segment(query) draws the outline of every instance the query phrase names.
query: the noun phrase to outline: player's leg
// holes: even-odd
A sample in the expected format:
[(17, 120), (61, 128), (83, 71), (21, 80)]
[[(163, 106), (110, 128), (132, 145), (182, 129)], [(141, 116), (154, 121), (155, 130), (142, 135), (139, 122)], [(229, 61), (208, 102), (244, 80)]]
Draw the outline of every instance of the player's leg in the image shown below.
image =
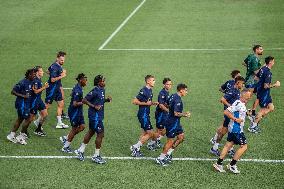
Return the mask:
[(89, 128), (88, 132), (85, 135), (83, 141), (78, 149), (74, 151), (77, 155), (77, 156), (80, 161), (84, 161), (84, 155), (85, 149), (87, 145), (95, 133), (95, 131), (92, 126), (92, 124), (90, 124), (91, 123), (90, 121), (92, 120), (89, 120)]
[(61, 118), (63, 107), (64, 109), (64, 101), (62, 100), (58, 101), (57, 102), (57, 123), (56, 128), (63, 129), (68, 128), (69, 126), (63, 123), (62, 120), (62, 116)]
[(217, 137), (216, 141), (213, 145), (210, 150), (210, 154), (211, 153), (217, 156), (220, 156), (219, 148), (220, 144), (221, 141), (224, 136), (228, 131), (228, 127), (230, 120), (227, 116), (224, 115), (224, 117), (223, 124), (218, 128), (216, 134), (217, 132)]
[(17, 143), (16, 137), (16, 133), (24, 119), (18, 115), (18, 117), (14, 123), (13, 128), (12, 126), (11, 132), (7, 135), (7, 139), (12, 142), (15, 143)]
[(215, 169), (216, 170), (220, 172), (225, 172), (224, 168), (223, 167), (223, 161), (228, 152), (233, 146), (234, 145), (233, 141), (230, 141), (226, 142), (226, 143), (222, 151), (221, 152), (220, 156), (217, 161), (217, 162), (213, 164), (213, 166)]
[(140, 149), (144, 143), (150, 139), (153, 135), (153, 129), (150, 121), (150, 117), (138, 117), (142, 131), (139, 139), (137, 143), (131, 146), (130, 149), (132, 153), (130, 154), (134, 157), (140, 157), (144, 155), (140, 152)]
[(230, 163), (230, 164), (227, 165), (228, 170), (229, 170), (234, 173), (237, 174), (241, 172), (237, 169), (236, 163), (237, 165), (237, 162), (245, 152), (247, 149), (247, 145), (246, 138), (244, 134), (245, 133), (241, 133), (239, 134), (234, 135), (236, 136), (234, 142), (235, 144), (239, 144), (240, 146), (240, 147), (236, 152)]
[(104, 136), (104, 129), (103, 122), (101, 121), (99, 121), (96, 131), (97, 135), (96, 137), (95, 144), (96, 147), (95, 152), (92, 158), (92, 162), (93, 161), (98, 164), (104, 164), (107, 162), (101, 157), (100, 152), (100, 151), (102, 144)]

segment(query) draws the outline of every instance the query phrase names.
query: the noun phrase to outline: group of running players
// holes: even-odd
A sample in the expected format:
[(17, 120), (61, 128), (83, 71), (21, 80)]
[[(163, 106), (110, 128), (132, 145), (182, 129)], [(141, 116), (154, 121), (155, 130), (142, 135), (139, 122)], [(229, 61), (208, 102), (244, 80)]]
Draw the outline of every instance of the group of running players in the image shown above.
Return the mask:
[[(253, 133), (260, 133), (259, 123), (261, 119), (274, 109), (270, 92), (270, 88), (276, 87), (280, 87), (280, 82), (271, 83), (272, 73), (270, 71), (274, 64), (274, 58), (270, 56), (265, 58), (265, 65), (261, 65), (260, 60), (263, 50), (262, 45), (255, 45), (253, 48), (253, 53), (246, 58), (243, 63), (247, 70), (246, 78), (243, 78), (238, 70), (233, 70), (231, 74), (232, 78), (220, 87), (220, 91), (224, 93), (220, 101), (224, 104), (224, 120), (221, 126), (217, 130), (215, 136), (210, 140), (213, 146), (210, 150), (211, 153), (219, 157), (217, 163), (213, 164), (214, 168), (220, 172), (225, 172), (222, 163), (228, 152), (233, 159), (227, 167), (232, 173), (239, 173), (236, 164), (247, 148), (247, 143), (243, 129), (246, 116), (248, 116), (251, 122), (248, 130)], [(159, 93), (158, 97), (158, 101), (153, 101), (153, 96), (152, 89), (155, 84), (155, 78), (152, 74), (145, 77), (146, 85), (140, 90), (137, 96), (133, 99), (132, 103), (139, 106), (137, 117), (141, 127), (141, 134), (138, 142), (130, 147), (132, 157), (142, 157), (143, 155), (140, 150), (143, 144), (148, 141), (147, 146), (148, 150), (155, 150), (162, 147), (161, 139), (166, 135), (167, 139), (160, 155), (155, 159), (156, 163), (162, 166), (166, 166), (170, 164), (172, 160), (172, 154), (176, 147), (184, 141), (184, 133), (180, 121), (181, 117), (190, 117), (190, 111), (183, 112), (183, 106), (182, 97), (187, 95), (187, 85), (182, 83), (178, 84), (176, 93), (170, 95), (170, 90), (172, 87), (172, 82), (170, 78), (164, 78), (163, 83), (163, 87)], [(28, 135), (27, 128), (33, 120), (37, 127), (34, 133), (40, 136), (45, 136), (42, 126), (48, 114), (48, 110), (54, 99), (57, 103), (57, 123), (56, 128), (64, 129), (70, 127), (62, 122), (62, 115), (64, 104), (64, 94), (61, 82), (62, 78), (66, 77), (66, 70), (63, 69), (66, 53), (61, 51), (57, 53), (56, 61), (48, 68), (49, 80), (44, 85), (41, 80), (44, 72), (40, 65), (26, 71), (25, 78), (15, 85), (11, 93), (16, 96), (15, 108), (17, 109), (18, 118), (7, 137), (8, 140), (14, 143), (27, 144)], [(79, 160), (83, 161), (85, 149), (91, 138), (96, 134), (96, 148), (92, 160), (100, 165), (106, 162), (100, 155), (100, 150), (104, 135), (104, 103), (113, 101), (111, 96), (105, 97), (105, 90), (106, 80), (104, 76), (98, 74), (94, 79), (94, 88), (84, 98), (83, 89), (87, 84), (87, 76), (83, 73), (79, 73), (76, 79), (77, 83), (72, 90), (71, 97), (71, 101), (68, 108), (68, 114), (72, 128), (66, 136), (61, 136), (60, 139), (63, 145), (62, 151), (68, 153), (73, 153), (70, 146), (74, 136), (85, 129), (85, 123), (83, 113), (83, 104), (88, 106), (89, 129), (84, 138), (79, 148), (74, 150)], [(157, 130), (153, 129), (150, 119), (150, 106), (156, 106), (155, 117)], [(252, 109), (247, 111), (246, 104), (251, 97), (254, 92), (257, 97), (253, 105)], [(227, 142), (220, 154), (219, 150), (219, 146), (222, 139), (227, 132), (228, 134)], [(41, 98), (41, 93), (46, 90), (45, 104)], [(234, 145), (240, 145), (240, 147), (236, 152), (233, 148)], [(21, 131), (17, 137), (16, 132), (22, 124)], [(256, 114), (256, 109), (259, 104), (260, 110)]]
[[(243, 129), (246, 116), (250, 119), (250, 124), (248, 131), (256, 134), (261, 132), (259, 124), (260, 120), (270, 112), (274, 111), (274, 107), (270, 93), (270, 89), (274, 87), (280, 87), (280, 83), (278, 80), (272, 85), (272, 75), (271, 70), (275, 62), (274, 57), (268, 55), (265, 59), (265, 64), (261, 66), (260, 57), (263, 53), (263, 48), (260, 44), (253, 47), (253, 53), (247, 56), (242, 64), (246, 67), (247, 72), (245, 78), (242, 77), (239, 70), (233, 70), (231, 74), (232, 80), (227, 81), (220, 87), (220, 91), (224, 93), (220, 101), (224, 104), (224, 120), (221, 126), (217, 130), (214, 136), (210, 141), (213, 145), (209, 152), (219, 157), (218, 161), (213, 166), (218, 172), (226, 172), (223, 167), (222, 163), (227, 154), (232, 158), (231, 162), (226, 166), (228, 170), (236, 174), (240, 173), (236, 165), (237, 162), (247, 149), (247, 141)], [(253, 94), (257, 94), (252, 109), (247, 110), (246, 105)], [(227, 141), (222, 151), (218, 149), (223, 136), (228, 133)], [(233, 148), (234, 145), (241, 145), (236, 151)], [(261, 109), (256, 113), (257, 106)]]

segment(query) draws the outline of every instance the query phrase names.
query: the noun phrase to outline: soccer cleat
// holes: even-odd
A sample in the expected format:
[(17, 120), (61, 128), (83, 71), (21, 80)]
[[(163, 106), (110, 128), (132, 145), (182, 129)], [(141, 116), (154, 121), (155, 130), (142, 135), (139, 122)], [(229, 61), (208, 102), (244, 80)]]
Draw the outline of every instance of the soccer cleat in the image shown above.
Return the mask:
[(14, 143), (17, 143), (17, 141), (15, 137), (10, 134), (8, 135), (7, 136), (7, 140), (8, 140)]
[(160, 140), (156, 140), (156, 148), (162, 148), (162, 144)]
[(210, 150), (210, 154), (211, 153), (217, 156), (218, 158), (220, 155), (220, 153), (218, 149), (216, 150), (213, 149), (213, 146)]
[(213, 139), (215, 138), (211, 138), (210, 141), (210, 142), (213, 146), (216, 142), (217, 141)]
[(35, 134), (39, 136), (44, 137), (46, 136), (46, 133), (41, 130), (35, 130), (34, 133)]
[(70, 146), (66, 147), (64, 147), (60, 150), (63, 152), (68, 153), (73, 153), (73, 152), (70, 147)]
[(69, 116), (64, 113), (62, 113), (61, 118), (64, 119), (69, 119)]
[(214, 163), (213, 166), (214, 167), (216, 171), (223, 173), (226, 172), (223, 168), (223, 165), (220, 165), (216, 163)]
[(156, 144), (157, 143), (149, 144), (148, 142), (147, 147), (148, 149), (152, 151), (155, 151), (157, 149)]
[(235, 174), (239, 174), (240, 172), (237, 168), (237, 166), (236, 165), (230, 166), (232, 165), (228, 164), (227, 167), (228, 170)]
[(56, 127), (58, 129), (64, 129), (69, 128), (69, 126), (64, 124), (65, 123), (60, 123), (62, 124), (57, 124)]
[(140, 152), (141, 151), (133, 146), (131, 146), (130, 149), (132, 151), (131, 156), (134, 157), (143, 157), (143, 154)]
[(98, 164), (104, 164), (107, 162), (105, 160), (100, 157), (102, 156), (95, 156), (97, 157), (94, 156), (90, 159), (92, 159), (92, 161)]
[(67, 140), (67, 137), (66, 136), (62, 136), (59, 138), (63, 145), (64, 145)]
[(85, 157), (84, 159), (84, 153), (79, 151), (80, 150), (75, 150), (74, 152), (77, 156), (77, 157), (80, 161), (84, 161)]
[(168, 166), (167, 161), (165, 159), (161, 159), (157, 158), (155, 160), (157, 164), (161, 165), (162, 166)]
[(166, 164), (167, 163), (172, 163), (172, 155), (168, 155), (168, 153), (165, 157)]
[(228, 151), (228, 155), (232, 158), (233, 158), (235, 154), (235, 150), (233, 149)]
[(23, 145), (26, 145), (27, 144), (26, 139), (27, 138), (26, 134), (22, 133), (20, 133), (16, 138), (17, 142)]
[(259, 127), (255, 127), (253, 128), (249, 127), (248, 130), (250, 132), (255, 134), (260, 133), (260, 131)]

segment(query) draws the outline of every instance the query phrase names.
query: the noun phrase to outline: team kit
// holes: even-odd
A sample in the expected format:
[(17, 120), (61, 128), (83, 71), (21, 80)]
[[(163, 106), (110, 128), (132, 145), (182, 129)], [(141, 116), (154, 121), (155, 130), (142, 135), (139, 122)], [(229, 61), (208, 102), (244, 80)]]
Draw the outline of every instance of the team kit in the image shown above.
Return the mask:
[[(64, 116), (70, 120), (71, 128), (69, 132), (59, 138), (62, 143), (62, 152), (67, 153), (75, 153), (77, 157), (80, 161), (84, 161), (85, 157), (84, 155), (85, 149), (93, 136), (95, 135), (95, 152), (91, 159), (98, 164), (105, 164), (106, 160), (101, 155), (100, 151), (104, 136), (104, 104), (112, 102), (112, 96), (105, 96), (106, 78), (102, 75), (96, 75), (93, 81), (94, 88), (88, 94), (84, 96), (83, 89), (87, 84), (88, 80), (84, 73), (79, 73), (76, 79), (77, 82), (71, 92), (71, 99), (68, 109), (68, 115), (64, 115), (64, 93), (61, 80), (67, 76), (66, 71), (63, 67), (65, 61), (66, 53), (62, 51), (57, 53), (55, 62), (49, 67), (47, 73), (49, 76), (48, 82), (43, 84), (42, 79), (44, 72), (40, 65), (26, 71), (25, 78), (18, 82), (13, 88), (11, 94), (16, 96), (15, 106), (17, 113), (17, 118), (6, 139), (12, 142), (26, 145), (29, 137), (28, 130), (29, 125), (33, 122), (36, 127), (34, 134), (44, 137), (46, 134), (43, 129), (44, 124), (48, 115), (48, 111), (54, 100), (57, 104), (57, 120), (56, 129), (63, 129), (70, 127), (62, 121)], [(221, 125), (217, 129), (210, 141), (212, 145), (209, 152), (218, 157), (217, 161), (213, 165), (214, 170), (221, 172), (226, 172), (226, 170), (235, 174), (241, 173), (236, 166), (237, 162), (245, 152), (248, 146), (244, 130), (244, 125), (246, 117), (248, 117), (250, 124), (248, 131), (255, 134), (261, 132), (260, 121), (271, 112), (275, 110), (270, 93), (270, 89), (276, 87), (280, 87), (280, 81), (272, 82), (272, 74), (271, 70), (275, 62), (274, 57), (266, 56), (263, 66), (260, 61), (260, 57), (263, 53), (263, 47), (260, 45), (256, 45), (252, 48), (253, 53), (249, 54), (244, 60), (242, 64), (246, 67), (246, 77), (242, 77), (239, 70), (233, 70), (231, 73), (232, 78), (224, 83), (219, 90), (223, 95), (220, 100), (224, 107), (223, 115), (224, 119)], [(190, 118), (191, 114), (189, 111), (184, 111), (182, 98), (187, 95), (188, 91), (187, 85), (183, 83), (178, 84), (174, 94), (169, 94), (172, 87), (172, 79), (165, 77), (162, 82), (163, 87), (159, 93), (157, 102), (153, 100), (153, 96), (152, 89), (155, 85), (155, 77), (152, 75), (145, 75), (145, 84), (131, 102), (138, 107), (137, 117), (141, 128), (141, 133), (136, 143), (130, 146), (130, 152), (133, 157), (143, 157), (141, 150), (142, 145), (146, 145), (148, 150), (153, 150), (161, 149), (161, 153), (154, 161), (161, 166), (169, 166), (172, 162), (172, 154), (184, 140), (184, 131), (180, 119), (182, 118)], [(88, 105), (88, 117), (89, 127), (78, 149), (72, 150), (70, 146), (74, 137), (85, 129), (85, 120), (83, 110), (83, 105)], [(156, 106), (155, 114), (156, 128), (154, 129), (150, 119), (150, 106)], [(224, 170), (223, 161), (227, 155), (233, 158)], [(218, 150), (222, 139), (227, 133), (227, 140), (222, 150)], [(254, 95), (256, 97), (250, 110), (246, 106), (247, 103)], [(45, 90), (46, 96), (44, 101), (41, 94)], [(162, 138), (166, 138), (165, 144), (161, 142)], [(20, 133), (16, 134), (20, 127), (21, 127)], [(255, 112), (257, 107), (259, 107), (259, 111)], [(239, 146), (236, 150), (234, 146)]]

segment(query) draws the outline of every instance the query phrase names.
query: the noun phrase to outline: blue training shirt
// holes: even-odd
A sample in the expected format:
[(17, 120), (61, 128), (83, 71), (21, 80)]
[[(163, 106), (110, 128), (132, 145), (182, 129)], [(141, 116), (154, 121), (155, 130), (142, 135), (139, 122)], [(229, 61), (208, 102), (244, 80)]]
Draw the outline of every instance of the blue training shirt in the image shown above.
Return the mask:
[(54, 82), (51, 82), (51, 79), (54, 78), (59, 77), (63, 71), (63, 69), (61, 65), (56, 62), (52, 64), (48, 69), (50, 75), (49, 76), (49, 81), (48, 79), (49, 87), (51, 90), (55, 88), (60, 88), (62, 86), (61, 79)]
[(24, 80), (19, 81), (13, 88), (14, 91), (23, 95), (29, 95), (29, 98), (26, 99), (22, 97), (17, 96), (16, 98), (15, 105), (16, 108), (23, 107), (29, 108), (30, 107), (31, 99), (31, 95), (33, 91), (32, 90), (33, 81), (31, 81), (27, 79), (22, 79)]
[(175, 112), (177, 112), (182, 113), (183, 109), (183, 104), (180, 96), (176, 93), (172, 95), (171, 95), (169, 99), (169, 119), (172, 120), (180, 120), (180, 117), (175, 116), (174, 113)]
[[(34, 107), (34, 106), (37, 102), (40, 98), (41, 100), (41, 94), (42, 92), (36, 94), (36, 92), (35, 94), (33, 90), (31, 94), (31, 99), (32, 107)], [(35, 89), (39, 90), (38, 89), (42, 88), (43, 84), (42, 86), (42, 82), (40, 78), (36, 77), (35, 78), (32, 82), (33, 83), (32, 85)]]
[(95, 108), (89, 107), (88, 111), (88, 115), (89, 119), (99, 120), (103, 120), (104, 118), (104, 112), (105, 94), (105, 89), (98, 86), (97, 86), (85, 96), (86, 100), (95, 105), (99, 105), (103, 106), (99, 109), (101, 110), (96, 110)]
[(235, 80), (230, 80), (226, 81), (222, 86), (221, 84), (221, 88), (224, 92), (222, 93), (227, 93), (229, 90), (233, 88), (235, 84)]
[[(235, 87), (231, 88), (223, 97), (227, 100), (228, 103), (232, 105), (235, 101), (240, 99), (240, 91), (236, 88)], [(224, 110), (228, 108), (225, 104), (224, 106)]]
[[(152, 101), (153, 95), (151, 87), (150, 89), (145, 86), (139, 91), (139, 92), (137, 96), (135, 97), (141, 102), (145, 102), (145, 103), (149, 101)], [(143, 106), (139, 105), (139, 109), (137, 115), (138, 117), (149, 116), (150, 112), (150, 106)]]
[[(83, 116), (83, 105), (77, 106), (73, 106), (73, 102), (75, 101), (78, 102), (82, 102), (83, 96), (83, 90), (79, 83), (77, 83), (72, 90), (71, 97), (71, 99), (68, 110), (71, 114), (71, 115), (76, 116)], [(72, 118), (71, 120), (73, 120)]]
[[(169, 92), (165, 89), (163, 88), (159, 93), (158, 98), (158, 102), (159, 104), (168, 105), (169, 98), (170, 96), (169, 97)], [(158, 105), (156, 108), (157, 113), (158, 112), (163, 112), (163, 111)]]
[(257, 86), (257, 94), (263, 96), (269, 96), (270, 94), (270, 88), (266, 88), (265, 90), (264, 85), (265, 83), (269, 84), (271, 83), (272, 75), (271, 71), (270, 70), (267, 66), (265, 66), (261, 68), (257, 74), (257, 76), (259, 79)]

